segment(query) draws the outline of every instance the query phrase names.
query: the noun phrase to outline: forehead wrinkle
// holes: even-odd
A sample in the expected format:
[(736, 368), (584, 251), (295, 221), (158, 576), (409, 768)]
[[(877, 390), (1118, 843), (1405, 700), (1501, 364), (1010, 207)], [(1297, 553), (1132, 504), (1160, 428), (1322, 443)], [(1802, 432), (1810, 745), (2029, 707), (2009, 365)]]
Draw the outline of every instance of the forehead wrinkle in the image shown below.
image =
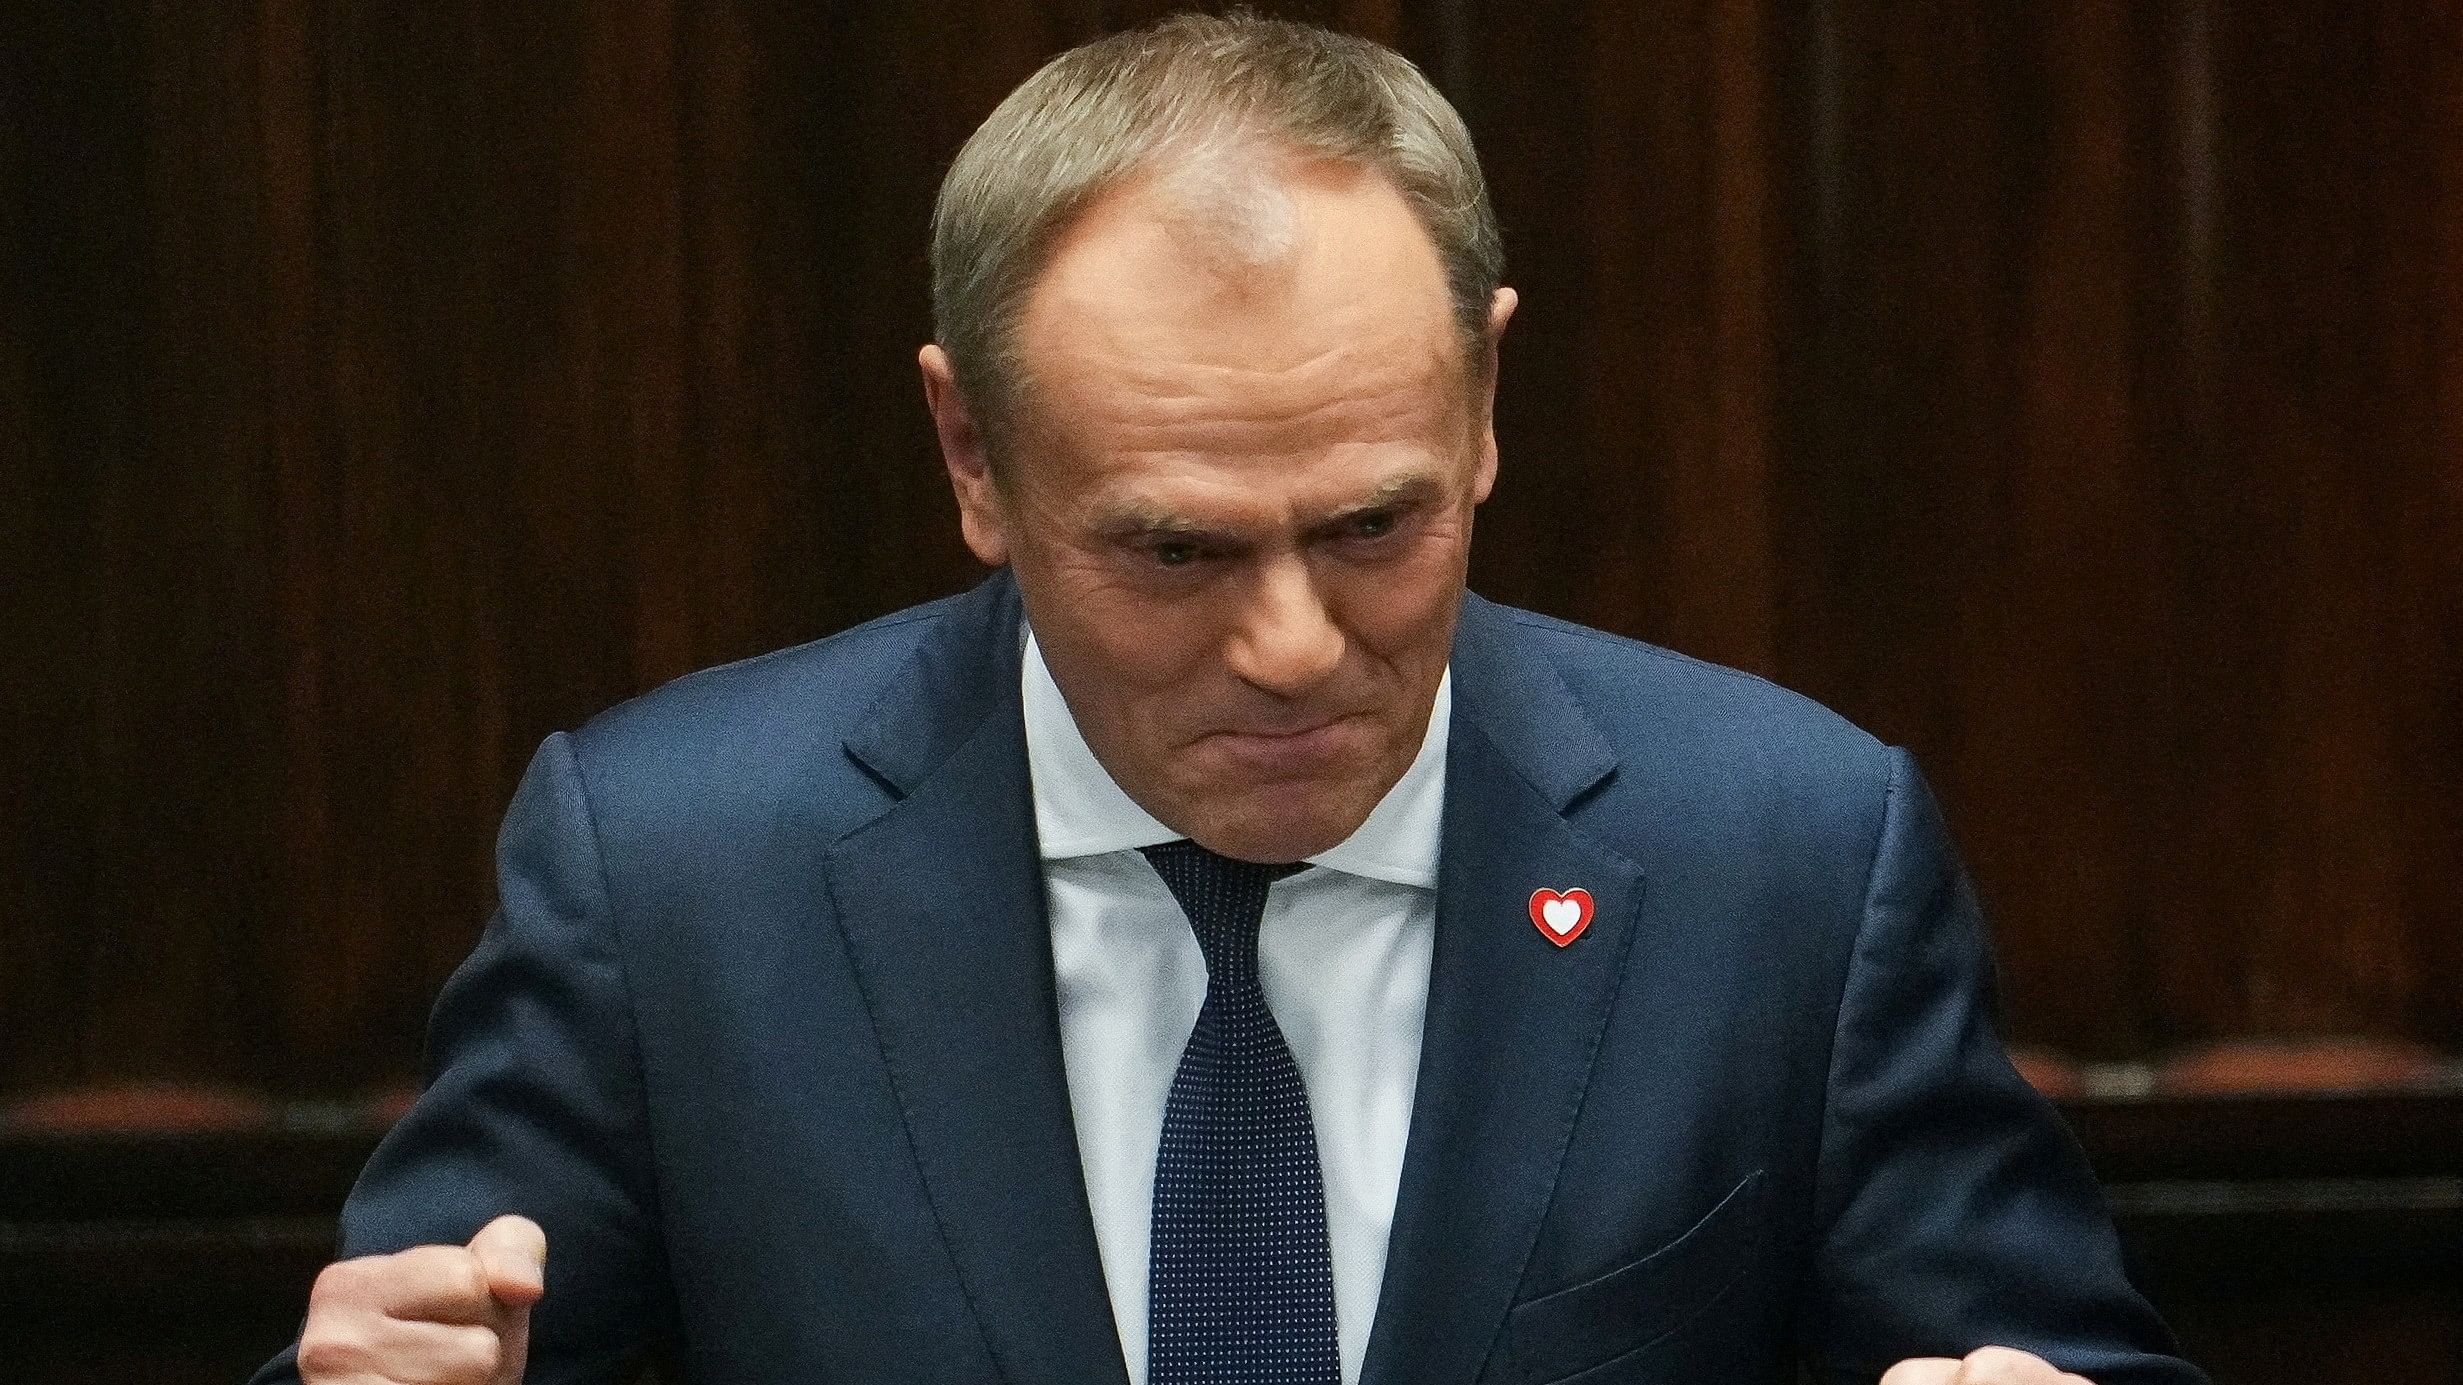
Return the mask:
[(1104, 361), (1111, 388), (1096, 390), (1088, 376), (1074, 371), (1068, 412), (1114, 436), (1110, 441), (1126, 450), (1210, 450), (1287, 455), (1311, 451), (1310, 437), (1330, 418), (1350, 419), (1349, 439), (1378, 441), (1435, 434), (1434, 417), (1452, 397), (1450, 359), (1435, 349), (1422, 361), (1360, 360), (1340, 347), (1324, 350), (1292, 367), (1249, 367), (1236, 362), (1157, 364), (1145, 357), (1117, 353)]
[(1203, 335), (1179, 331), (1172, 317), (1124, 311), (1116, 304), (1053, 304), (1052, 312), (1068, 314), (1078, 331), (1055, 351), (1057, 359), (1086, 367), (1098, 367), (1128, 381), (1170, 384), (1183, 377), (1201, 382), (1305, 379), (1319, 373), (1342, 372), (1354, 380), (1365, 371), (1409, 383), (1452, 372), (1459, 356), (1457, 335), (1449, 326), (1404, 322), (1391, 315), (1319, 301), (1314, 304), (1315, 315), (1324, 320), (1310, 324), (1310, 335), (1323, 338), (1323, 343), (1296, 349), (1288, 323), (1271, 314), (1243, 323), (1234, 315), (1213, 315), (1213, 330)]
[[(1341, 446), (1389, 444), (1418, 437), (1414, 408), (1406, 404), (1386, 404), (1357, 399), (1332, 398), (1307, 404), (1296, 411), (1265, 414), (1219, 411), (1212, 400), (1192, 399), (1168, 411), (1180, 416), (1126, 421), (1111, 440), (1119, 452), (1166, 452), (1264, 460), (1302, 458)], [(1337, 445), (1325, 442), (1318, 425), (1328, 419), (1346, 420), (1347, 436)]]

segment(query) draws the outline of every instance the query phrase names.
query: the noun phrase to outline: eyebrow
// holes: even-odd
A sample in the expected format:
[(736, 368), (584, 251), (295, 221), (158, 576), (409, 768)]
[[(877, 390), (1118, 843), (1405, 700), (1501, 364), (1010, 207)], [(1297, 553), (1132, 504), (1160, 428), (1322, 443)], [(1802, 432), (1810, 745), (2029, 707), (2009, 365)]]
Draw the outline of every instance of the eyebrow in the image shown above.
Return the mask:
[[(1132, 498), (1124, 502), (1098, 522), (1097, 530), (1113, 537), (1128, 539), (1151, 536), (1169, 536), (1197, 539), (1229, 539), (1228, 535), (1167, 506)], [(1387, 509), (1408, 508), (1434, 500), (1442, 490), (1436, 478), (1423, 473), (1412, 473), (1390, 479), (1369, 494), (1307, 525), (1311, 533), (1341, 526), (1365, 514)]]
[(1427, 503), (1439, 497), (1441, 487), (1435, 478), (1424, 473), (1412, 473), (1392, 478), (1361, 501), (1345, 507), (1329, 518), (1328, 523), (1338, 524), (1378, 510), (1406, 508)]

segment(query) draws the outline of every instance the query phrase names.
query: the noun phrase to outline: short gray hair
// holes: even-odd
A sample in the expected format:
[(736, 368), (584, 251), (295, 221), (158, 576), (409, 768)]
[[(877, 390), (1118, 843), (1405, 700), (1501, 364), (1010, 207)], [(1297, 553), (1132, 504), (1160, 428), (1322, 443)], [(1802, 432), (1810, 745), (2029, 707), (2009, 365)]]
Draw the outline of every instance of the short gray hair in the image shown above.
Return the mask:
[(1014, 337), (1030, 291), (1065, 226), (1107, 190), (1145, 171), (1163, 154), (1199, 158), (1244, 146), (1279, 147), (1376, 171), (1404, 197), (1429, 235), (1444, 267), (1468, 372), (1483, 372), (1489, 304), (1502, 276), (1502, 243), (1470, 137), (1457, 113), (1409, 60), (1373, 42), (1298, 23), (1262, 18), (1242, 10), (1223, 16), (1186, 14), (1080, 46), (1053, 59), (1005, 99), (962, 147), (941, 186), (932, 222), (931, 272), (935, 333), (995, 462), (1007, 447), (1028, 380)]

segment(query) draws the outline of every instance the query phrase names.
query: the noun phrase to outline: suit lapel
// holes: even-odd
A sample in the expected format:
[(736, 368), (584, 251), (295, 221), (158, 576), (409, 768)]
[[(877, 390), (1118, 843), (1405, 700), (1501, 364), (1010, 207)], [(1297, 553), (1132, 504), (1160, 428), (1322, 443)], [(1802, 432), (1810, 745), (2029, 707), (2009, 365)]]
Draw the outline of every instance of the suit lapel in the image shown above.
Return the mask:
[(1066, 1083), (1018, 694), (1018, 609), (1014, 587), (1003, 574), (954, 604), (847, 750), (905, 796), (891, 811), (839, 843), (827, 866), (833, 899), (906, 1121), (920, 1173), (970, 1303), (1007, 1382), (1125, 1382), (1087, 1201)]
[[(1419, 1078), (1383, 1285), (1362, 1385), (1461, 1385), (1477, 1378), (1499, 1333), (1544, 1216), (1633, 936), (1644, 880), (1635, 864), (1568, 826), (1563, 810), (1614, 770), (1614, 757), (1554, 671), (1519, 638), (1503, 611), (1475, 597), (1467, 599), (1454, 650), (1455, 710), (1450, 740), (1434, 958)], [(1528, 916), (1533, 890), (1578, 887), (1594, 895), (1593, 921), (1573, 943), (1560, 949), (1541, 935)]]

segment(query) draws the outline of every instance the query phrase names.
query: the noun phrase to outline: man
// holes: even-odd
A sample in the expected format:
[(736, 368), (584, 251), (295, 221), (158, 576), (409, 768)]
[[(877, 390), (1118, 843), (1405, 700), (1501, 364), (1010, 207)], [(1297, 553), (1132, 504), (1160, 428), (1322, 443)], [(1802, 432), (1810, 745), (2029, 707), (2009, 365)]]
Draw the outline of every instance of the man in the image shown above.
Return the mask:
[(936, 343), (920, 363), (968, 545), (1002, 573), (975, 591), (805, 647), (683, 680), (545, 744), (506, 819), (499, 917), (438, 1004), (433, 1085), (372, 1161), (344, 1213), (343, 1259), (318, 1280), (296, 1367), (308, 1381), (597, 1381), (656, 1343), (697, 1381), (1778, 1382), (2196, 1382), (2124, 1279), (2093, 1182), (2049, 1109), (2013, 1075), (1993, 1034), (1983, 933), (1928, 796), (1907, 758), (1763, 682), (1465, 595), (1471, 523), (1498, 470), (1489, 409), (1512, 295), (1468, 137), (1436, 92), (1392, 53), (1305, 27), (1187, 17), (1065, 54), (1003, 103), (952, 166), (934, 222)]

